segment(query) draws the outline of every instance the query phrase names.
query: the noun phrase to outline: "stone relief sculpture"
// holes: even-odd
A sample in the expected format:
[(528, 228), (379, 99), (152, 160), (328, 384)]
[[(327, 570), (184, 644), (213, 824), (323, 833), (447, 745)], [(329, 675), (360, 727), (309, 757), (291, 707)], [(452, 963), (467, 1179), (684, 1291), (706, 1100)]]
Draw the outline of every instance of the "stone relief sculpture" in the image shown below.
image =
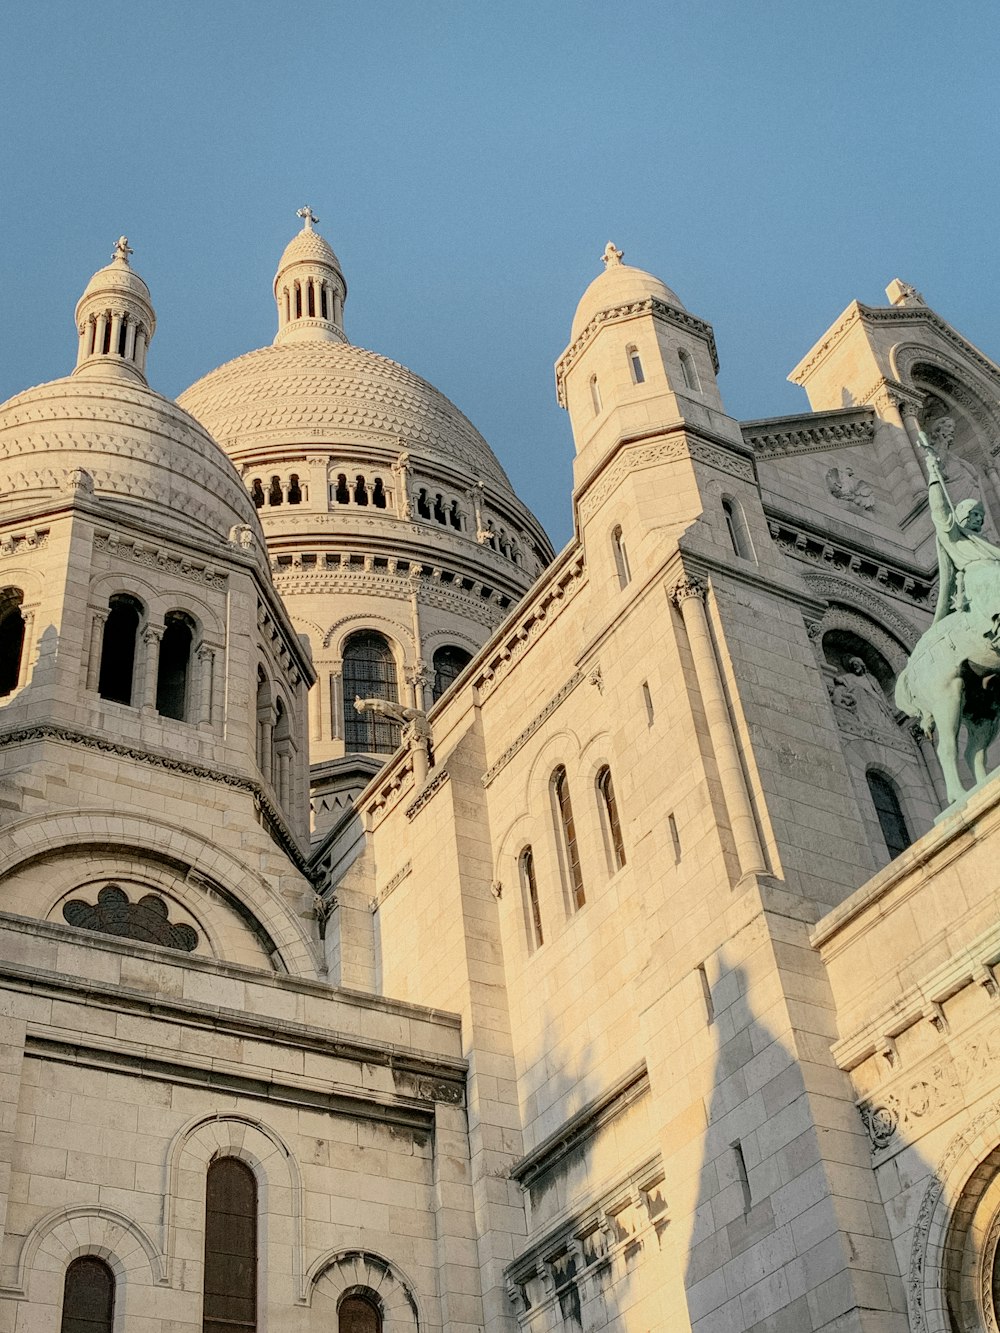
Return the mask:
[(961, 801), (966, 794), (957, 767), (959, 733), (964, 722), (967, 739), (965, 754), (978, 785), (987, 777), (986, 754), (1000, 727), (1000, 549), (980, 535), (986, 514), (981, 500), (970, 498), (953, 505), (947, 489), (941, 461), (934, 445), (921, 431), (920, 438), (927, 464), (929, 506), (935, 529), (939, 572), (938, 598), (933, 624), (921, 637), (896, 684), (896, 704), (908, 715), (917, 718), (925, 735), (937, 730), (937, 750), (950, 802)]
[(843, 503), (864, 512), (869, 512), (875, 507), (874, 490), (868, 482), (856, 476), (852, 468), (846, 466), (842, 471), (836, 467), (831, 467), (826, 474), (826, 484), (831, 494)]

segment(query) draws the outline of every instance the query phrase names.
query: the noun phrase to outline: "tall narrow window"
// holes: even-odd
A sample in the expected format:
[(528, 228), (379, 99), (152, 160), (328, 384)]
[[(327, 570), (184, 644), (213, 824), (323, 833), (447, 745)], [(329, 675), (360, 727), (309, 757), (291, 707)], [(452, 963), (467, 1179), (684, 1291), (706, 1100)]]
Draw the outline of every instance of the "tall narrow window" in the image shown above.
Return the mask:
[(281, 506), (283, 499), (281, 481), (279, 475), (275, 475), (271, 478), (268, 496), (268, 502), (269, 506)]
[(449, 511), (449, 522), (451, 527), (457, 530), (461, 530), (462, 526), (462, 518), (457, 500), (452, 500)]
[(590, 387), (591, 397), (594, 415), (599, 415), (602, 409), (602, 401), (597, 376), (593, 375), (590, 380)]
[(721, 502), (724, 519), (731, 544), (735, 553), (739, 556), (746, 559), (756, 559), (742, 507), (739, 502), (729, 497), (724, 497)]
[(289, 481), (288, 496), (288, 504), (299, 504), (302, 500), (302, 492), (298, 474), (291, 474)]
[(60, 1333), (112, 1333), (114, 1319), (115, 1279), (111, 1268), (101, 1259), (90, 1254), (72, 1260), (65, 1273)]
[(266, 498), (261, 480), (259, 478), (252, 480), (251, 493), (256, 509), (260, 509), (264, 506)]
[(529, 949), (533, 951), (542, 945), (544, 941), (533, 853), (532, 848), (528, 845), (522, 851), (518, 859), (518, 866), (524, 906), (527, 938)]
[(633, 382), (637, 385), (644, 383), (645, 379), (644, 371), (639, 353), (636, 347), (634, 345), (627, 347), (627, 355), (631, 374)]
[(605, 765), (598, 774), (596, 784), (601, 804), (607, 838), (610, 846), (613, 871), (621, 868), (627, 863), (617, 804), (613, 786), (611, 771), (609, 767)]
[(134, 671), (137, 635), (142, 613), (141, 603), (127, 594), (115, 594), (110, 600), (110, 609), (104, 628), (98, 685), (98, 692), (103, 698), (127, 705), (132, 704)]
[(375, 698), (394, 702), (398, 700), (396, 667), (392, 652), (384, 637), (374, 632), (364, 631), (351, 636), (345, 645), (343, 657), (343, 688), (346, 750), (350, 752), (390, 754), (399, 746), (401, 729), (398, 722), (371, 712), (359, 713), (354, 708), (355, 698)]
[(430, 519), (431, 512), (426, 489), (421, 488), (418, 494), (416, 506), (418, 515), (425, 519)]
[(442, 525), (446, 523), (446, 514), (444, 500), (442, 494), (436, 494), (433, 509), (433, 516), (435, 520)]
[(690, 390), (696, 392), (701, 391), (700, 381), (695, 363), (689, 352), (682, 348), (677, 352), (682, 371), (685, 387)]
[(624, 535), (621, 526), (616, 526), (612, 533), (612, 540), (613, 550), (620, 589), (624, 589), (631, 580), (631, 575)]
[(283, 701), (279, 697), (275, 704), (275, 720), (273, 734), (272, 782), (281, 803), (286, 806), (290, 801), (292, 741), (290, 718)]
[(437, 701), (458, 677), (471, 660), (471, 654), (461, 648), (451, 645), (446, 645), (436, 650), (433, 656), (434, 679), (432, 689), (433, 701)]
[(166, 617), (164, 633), (160, 645), (157, 677), (156, 708), (161, 715), (182, 721), (186, 718), (194, 623), (182, 612), (171, 612)]
[(257, 1326), (257, 1184), (252, 1170), (236, 1157), (220, 1157), (211, 1163), (207, 1172), (203, 1333), (255, 1333)]
[(20, 589), (7, 588), (0, 591), (0, 698), (9, 694), (17, 687), (20, 674), (25, 632), (25, 622), (20, 608), (24, 596)]
[(368, 506), (369, 500), (367, 486), (363, 475), (359, 474), (356, 477), (353, 496), (355, 503), (361, 506)]
[(343, 1299), (338, 1308), (338, 1333), (382, 1333), (382, 1318), (376, 1305), (374, 1295), (370, 1297), (366, 1294), (353, 1294)]
[(386, 509), (386, 497), (384, 483), (381, 478), (376, 477), (374, 481), (372, 500), (374, 507), (382, 509)]
[(579, 851), (573, 815), (566, 769), (560, 765), (553, 773), (551, 787), (568, 878), (568, 887), (571, 904), (574, 909), (580, 909), (585, 903), (585, 895)]
[(895, 858), (909, 847), (912, 841), (894, 784), (884, 775), (872, 769), (866, 775), (867, 781), (885, 844), (891, 858)]
[(348, 504), (350, 500), (350, 492), (345, 474), (338, 474), (336, 484), (334, 490), (334, 499), (339, 504)]

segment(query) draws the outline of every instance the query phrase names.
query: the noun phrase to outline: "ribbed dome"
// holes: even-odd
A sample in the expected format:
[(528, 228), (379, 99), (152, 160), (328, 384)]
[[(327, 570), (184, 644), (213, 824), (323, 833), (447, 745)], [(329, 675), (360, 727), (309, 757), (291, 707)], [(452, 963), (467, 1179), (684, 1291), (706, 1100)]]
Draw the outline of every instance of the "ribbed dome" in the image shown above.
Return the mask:
[(285, 248), (278, 265), (277, 273), (297, 262), (317, 262), (342, 270), (338, 258), (326, 240), (318, 233), (310, 229), (304, 229), (297, 233)]
[(586, 289), (578, 305), (572, 324), (571, 341), (576, 339), (596, 315), (606, 310), (655, 297), (680, 310), (685, 309), (677, 295), (655, 276), (643, 270), (620, 262), (620, 253), (609, 244), (605, 257), (606, 268)]
[(262, 543), (263, 537), (253, 502), (231, 463), (198, 422), (169, 400), (137, 382), (93, 375), (68, 377), (29, 389), (0, 406), (0, 511), (10, 512), (75, 489), (82, 469), (92, 478), (95, 497), (122, 511), (149, 519), (160, 531), (203, 543), (225, 541), (234, 525), (250, 525)]
[(511, 490), (509, 480), (485, 440), (460, 411), (432, 385), (394, 361), (367, 350), (339, 342), (305, 341), (263, 348), (235, 359), (195, 383), (178, 399), (230, 453), (259, 443), (304, 442), (321, 434), (331, 443), (376, 443), (400, 450), (408, 448), (453, 464)]

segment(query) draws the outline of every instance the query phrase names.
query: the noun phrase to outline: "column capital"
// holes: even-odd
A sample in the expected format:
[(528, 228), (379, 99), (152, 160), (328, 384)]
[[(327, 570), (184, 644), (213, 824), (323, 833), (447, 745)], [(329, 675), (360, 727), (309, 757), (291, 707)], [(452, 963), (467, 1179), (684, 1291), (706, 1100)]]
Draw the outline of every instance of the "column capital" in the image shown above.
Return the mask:
[(694, 576), (684, 575), (673, 585), (670, 591), (670, 598), (679, 609), (684, 602), (694, 598), (705, 601), (708, 591), (707, 586), (703, 580)]
[(142, 631), (142, 640), (147, 645), (158, 644), (162, 639), (166, 627), (152, 624), (148, 624)]

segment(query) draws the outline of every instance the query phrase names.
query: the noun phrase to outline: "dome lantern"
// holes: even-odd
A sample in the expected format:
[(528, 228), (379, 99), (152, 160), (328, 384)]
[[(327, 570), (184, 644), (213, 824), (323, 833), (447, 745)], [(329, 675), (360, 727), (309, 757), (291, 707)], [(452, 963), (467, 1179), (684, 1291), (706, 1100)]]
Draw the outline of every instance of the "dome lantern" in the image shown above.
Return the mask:
[(129, 256), (132, 252), (126, 236), (119, 236), (110, 263), (93, 275), (77, 305), (75, 315), (79, 338), (77, 364), (73, 373), (118, 378), (146, 383), (145, 364), (148, 345), (155, 329), (156, 319), (147, 285), (130, 267)]
[(296, 212), (303, 221), (302, 229), (287, 246), (280, 260), (273, 286), (278, 316), (278, 331), (274, 341), (275, 345), (296, 341), (348, 342), (343, 327), (343, 310), (348, 289), (338, 259), (329, 244), (313, 228), (319, 220), (307, 205)]

